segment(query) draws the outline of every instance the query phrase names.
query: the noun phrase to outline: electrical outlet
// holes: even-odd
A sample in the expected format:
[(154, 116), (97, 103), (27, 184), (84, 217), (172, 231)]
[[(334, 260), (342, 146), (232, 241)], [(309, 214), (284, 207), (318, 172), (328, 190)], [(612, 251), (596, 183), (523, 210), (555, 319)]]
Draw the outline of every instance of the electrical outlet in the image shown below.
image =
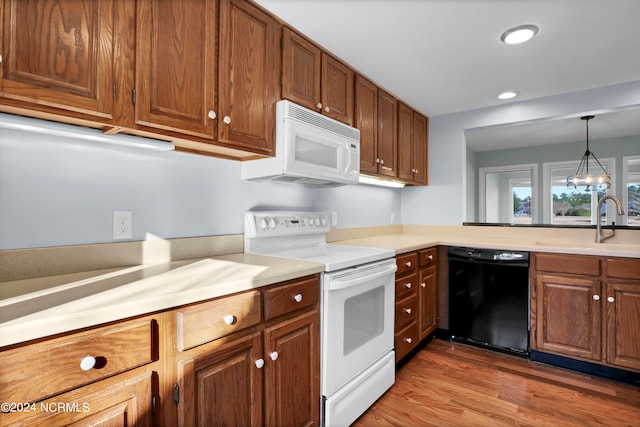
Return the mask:
[(128, 239), (132, 238), (132, 211), (113, 211), (113, 239)]
[(393, 212), (391, 212), (390, 217), (390, 223), (393, 224), (395, 220), (395, 213)]
[(337, 226), (338, 222), (338, 215), (337, 211), (332, 211), (332, 225), (333, 227)]

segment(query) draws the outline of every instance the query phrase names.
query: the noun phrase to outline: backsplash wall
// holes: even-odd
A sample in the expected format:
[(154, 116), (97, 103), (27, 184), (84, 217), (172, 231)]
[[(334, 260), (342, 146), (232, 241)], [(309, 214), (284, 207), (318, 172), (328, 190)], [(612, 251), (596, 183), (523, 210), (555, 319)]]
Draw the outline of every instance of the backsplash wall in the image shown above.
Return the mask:
[(240, 180), (240, 162), (176, 152), (155, 152), (142, 149), (64, 140), (60, 137), (48, 137), (0, 128), (0, 250), (121, 241), (112, 239), (112, 211), (117, 210), (133, 211), (133, 240), (144, 240), (148, 233), (164, 238), (235, 234), (244, 233), (244, 212), (254, 209), (299, 209), (338, 212), (338, 227), (373, 226), (400, 222), (401, 190), (373, 187), (362, 185), (320, 189)]

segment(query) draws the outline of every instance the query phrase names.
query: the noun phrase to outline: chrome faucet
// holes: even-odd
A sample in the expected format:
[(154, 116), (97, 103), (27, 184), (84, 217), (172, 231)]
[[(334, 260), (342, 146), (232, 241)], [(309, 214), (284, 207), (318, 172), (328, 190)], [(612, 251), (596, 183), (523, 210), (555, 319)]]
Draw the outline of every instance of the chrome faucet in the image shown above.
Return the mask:
[(608, 200), (613, 200), (617, 207), (617, 213), (619, 216), (624, 215), (623, 207), (621, 202), (616, 196), (610, 195), (606, 195), (600, 199), (597, 205), (597, 222), (595, 243), (601, 243), (610, 238), (614, 236), (615, 232), (615, 222), (612, 222), (612, 228), (610, 232), (606, 233), (602, 231), (601, 218), (601, 214), (600, 214), (602, 205)]

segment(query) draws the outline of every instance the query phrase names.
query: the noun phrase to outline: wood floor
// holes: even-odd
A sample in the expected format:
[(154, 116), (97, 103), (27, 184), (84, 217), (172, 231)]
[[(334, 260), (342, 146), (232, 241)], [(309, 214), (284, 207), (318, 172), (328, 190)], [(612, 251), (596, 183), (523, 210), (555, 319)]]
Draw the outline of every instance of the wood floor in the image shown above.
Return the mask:
[(465, 345), (438, 340), (433, 340), (397, 372), (395, 385), (354, 423), (353, 427), (407, 426), (640, 426), (640, 388), (600, 379), (534, 363), (527, 360)]

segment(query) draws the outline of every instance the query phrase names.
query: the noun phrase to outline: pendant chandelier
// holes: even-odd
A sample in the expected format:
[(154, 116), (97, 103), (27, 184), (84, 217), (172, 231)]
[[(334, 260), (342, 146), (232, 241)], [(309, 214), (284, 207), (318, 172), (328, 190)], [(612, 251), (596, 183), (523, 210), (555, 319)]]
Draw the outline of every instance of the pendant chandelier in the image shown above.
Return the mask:
[[(588, 115), (579, 118), (586, 121), (586, 149), (575, 174), (567, 177), (567, 187), (572, 188), (576, 191), (594, 191), (608, 189), (611, 185), (611, 177), (594, 154), (589, 149), (589, 134), (588, 121), (596, 116)], [(601, 169), (596, 173), (589, 171), (589, 166), (590, 156)]]

